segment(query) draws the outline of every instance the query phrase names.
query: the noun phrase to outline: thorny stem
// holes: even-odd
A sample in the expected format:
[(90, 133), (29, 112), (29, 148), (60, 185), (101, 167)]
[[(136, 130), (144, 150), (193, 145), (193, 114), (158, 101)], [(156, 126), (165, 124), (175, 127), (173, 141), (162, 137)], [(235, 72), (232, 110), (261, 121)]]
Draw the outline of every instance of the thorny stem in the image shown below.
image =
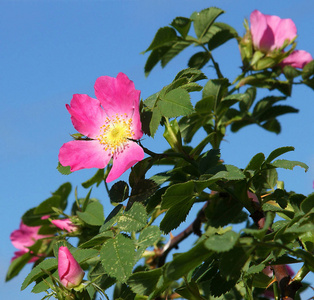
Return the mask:
[(193, 222), (184, 230), (173, 238), (171, 239), (170, 244), (166, 245), (166, 248), (164, 248), (160, 251), (159, 255), (160, 255), (158, 262), (158, 267), (160, 267), (164, 265), (168, 254), (173, 248), (177, 248), (179, 243), (185, 239), (191, 234), (194, 233), (199, 236), (203, 235), (202, 234), (201, 229), (201, 225), (204, 221), (206, 217), (205, 216), (205, 212), (204, 212), (208, 204), (208, 202), (206, 202), (202, 208), (198, 213), (197, 216)]

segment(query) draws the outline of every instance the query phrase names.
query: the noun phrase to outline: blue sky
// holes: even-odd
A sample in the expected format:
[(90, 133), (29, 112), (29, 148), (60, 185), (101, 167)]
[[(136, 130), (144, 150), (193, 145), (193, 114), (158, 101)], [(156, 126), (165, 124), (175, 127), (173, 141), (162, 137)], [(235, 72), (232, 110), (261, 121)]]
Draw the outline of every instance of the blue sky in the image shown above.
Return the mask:
[[(64, 104), (69, 103), (74, 93), (82, 93), (94, 96), (93, 86), (97, 77), (104, 75), (115, 76), (120, 72), (125, 72), (141, 92), (143, 99), (158, 91), (172, 80), (178, 71), (186, 67), (186, 62), (195, 49), (186, 50), (182, 55), (175, 59), (163, 70), (159, 66), (154, 69), (149, 77), (145, 78), (143, 69), (147, 56), (139, 54), (148, 47), (158, 28), (168, 25), (177, 16), (190, 16), (193, 11), (198, 11), (211, 5), (220, 7), (227, 12), (218, 20), (231, 24), (241, 36), (244, 32), (242, 23), (255, 8), (264, 13), (277, 15), (283, 18), (292, 18), (298, 29), (298, 48), (314, 54), (313, 26), (314, 1), (297, 1), (201, 0), (150, 0), (75, 1), (43, 0), (34, 1), (0, 0), (0, 49), (1, 65), (0, 86), (1, 94), (0, 127), (1, 141), (0, 154), (2, 159), (0, 181), (2, 207), (1, 216), (0, 283), (0, 295), (11, 300), (24, 299), (41, 299), (43, 295), (30, 294), (30, 289), (20, 292), (21, 283), (30, 270), (30, 266), (10, 282), (4, 283), (5, 274), (15, 250), (9, 239), (10, 233), (19, 227), (20, 218), (26, 210), (37, 205), (45, 199), (66, 180), (78, 187), (78, 194), (83, 197), (87, 193), (79, 184), (94, 174), (95, 170), (83, 170), (68, 176), (62, 176), (56, 169), (58, 152), (61, 145), (70, 140), (70, 134), (75, 132)], [(303, 161), (311, 167), (307, 173), (297, 168), (293, 171), (280, 172), (281, 179), (285, 180), (287, 189), (307, 194), (313, 192), (312, 183), (314, 177), (313, 128), (313, 114), (314, 94), (308, 87), (296, 86), (288, 104), (300, 109), (300, 113), (280, 118), (283, 130), (281, 135), (265, 132), (253, 125), (235, 134), (228, 132), (222, 147), (222, 155), (225, 162), (243, 168), (252, 156), (259, 152), (267, 154), (275, 148), (283, 146), (296, 146), (295, 152), (287, 154), (284, 158)], [(221, 65), (222, 72), (232, 80), (237, 76), (241, 62), (235, 41), (231, 41), (220, 49), (214, 50), (213, 55)], [(163, 133), (159, 133), (154, 140), (144, 136), (143, 146), (154, 148), (157, 144), (161, 152), (164, 144), (159, 141)], [(103, 186), (92, 194), (103, 200), (106, 215), (111, 211), (107, 199), (103, 199), (105, 192)], [(209, 78), (215, 74), (208, 67), (203, 70)], [(313, 281), (313, 276), (307, 280)]]

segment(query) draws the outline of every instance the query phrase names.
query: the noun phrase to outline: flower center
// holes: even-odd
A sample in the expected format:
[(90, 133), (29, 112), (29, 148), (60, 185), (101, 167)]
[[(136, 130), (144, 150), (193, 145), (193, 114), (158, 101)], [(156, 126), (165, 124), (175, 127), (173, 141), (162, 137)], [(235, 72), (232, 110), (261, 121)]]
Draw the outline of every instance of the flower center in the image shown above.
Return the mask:
[(101, 131), (100, 135), (96, 137), (101, 144), (105, 146), (106, 151), (109, 149), (112, 155), (113, 154), (120, 151), (124, 149), (125, 144), (127, 143), (128, 139), (131, 139), (134, 133), (131, 127), (132, 123), (132, 118), (128, 118), (126, 114), (119, 116), (117, 113), (116, 116), (112, 116), (111, 118), (107, 117), (105, 121), (104, 125), (101, 126), (100, 131)]

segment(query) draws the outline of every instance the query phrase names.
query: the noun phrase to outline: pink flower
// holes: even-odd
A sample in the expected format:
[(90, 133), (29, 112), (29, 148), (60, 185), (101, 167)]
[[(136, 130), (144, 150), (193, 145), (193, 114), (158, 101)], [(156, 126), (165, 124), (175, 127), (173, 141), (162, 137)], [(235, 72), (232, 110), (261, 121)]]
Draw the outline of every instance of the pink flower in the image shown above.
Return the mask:
[(116, 78), (105, 76), (99, 77), (96, 81), (94, 88), (97, 99), (92, 98), (87, 95), (81, 94), (74, 94), (70, 105), (66, 106), (71, 116), (72, 123), (76, 130), (87, 137), (87, 140), (76, 140), (65, 143), (61, 148), (59, 154), (59, 161), (64, 166), (71, 166), (71, 172), (85, 168), (97, 168), (101, 169), (106, 167), (112, 157), (113, 159), (113, 165), (106, 180), (108, 182), (115, 180), (128, 169), (144, 158), (144, 151), (134, 140), (140, 139), (142, 135), (139, 107), (140, 91), (136, 90), (132, 81), (123, 73), (119, 73)]
[[(20, 250), (15, 252), (13, 257), (11, 261), (23, 255), (28, 252), (29, 252), (29, 248), (27, 247), (30, 247), (38, 240), (42, 238), (48, 237), (50, 235), (42, 235), (38, 234), (38, 230), (40, 229), (40, 226), (36, 226), (32, 227), (26, 225), (21, 221), (19, 229), (12, 232), (10, 236), (10, 239), (14, 247)], [(28, 262), (32, 262), (37, 261), (38, 257), (34, 257)]]
[(265, 15), (258, 10), (254, 10), (250, 15), (251, 31), (252, 39), (254, 47), (259, 50), (263, 52), (269, 52), (279, 48), (283, 46), (285, 40), (291, 41), (295, 38), (297, 34), (297, 30), (294, 22), (290, 19), (282, 19), (277, 16)]
[(54, 225), (62, 230), (65, 230), (69, 232), (73, 232), (77, 230), (78, 228), (78, 226), (74, 225), (71, 221), (70, 219), (60, 219), (58, 220), (51, 220), (51, 224), (52, 222)]
[(311, 54), (303, 50), (295, 50), (279, 64), (283, 67), (287, 65), (289, 65), (295, 68), (298, 68), (303, 69), (304, 66), (308, 63), (313, 60)]
[(59, 277), (61, 282), (65, 287), (70, 288), (77, 286), (81, 283), (85, 273), (82, 269), (78, 263), (74, 258), (66, 246), (62, 246), (59, 248), (58, 255), (58, 269)]

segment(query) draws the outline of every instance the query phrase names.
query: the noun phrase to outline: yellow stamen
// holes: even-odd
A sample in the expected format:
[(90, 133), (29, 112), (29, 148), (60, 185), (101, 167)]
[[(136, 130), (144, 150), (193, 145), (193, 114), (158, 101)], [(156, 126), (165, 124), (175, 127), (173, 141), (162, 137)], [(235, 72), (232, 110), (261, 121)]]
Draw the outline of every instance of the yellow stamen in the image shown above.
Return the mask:
[(123, 150), (128, 140), (132, 138), (134, 134), (132, 130), (132, 118), (127, 118), (126, 114), (119, 116), (117, 113), (116, 116), (112, 116), (111, 118), (107, 117), (105, 121), (104, 125), (101, 126), (100, 131), (101, 131), (100, 135), (96, 137), (101, 144), (104, 145), (106, 151), (110, 149), (112, 155), (116, 152)]

